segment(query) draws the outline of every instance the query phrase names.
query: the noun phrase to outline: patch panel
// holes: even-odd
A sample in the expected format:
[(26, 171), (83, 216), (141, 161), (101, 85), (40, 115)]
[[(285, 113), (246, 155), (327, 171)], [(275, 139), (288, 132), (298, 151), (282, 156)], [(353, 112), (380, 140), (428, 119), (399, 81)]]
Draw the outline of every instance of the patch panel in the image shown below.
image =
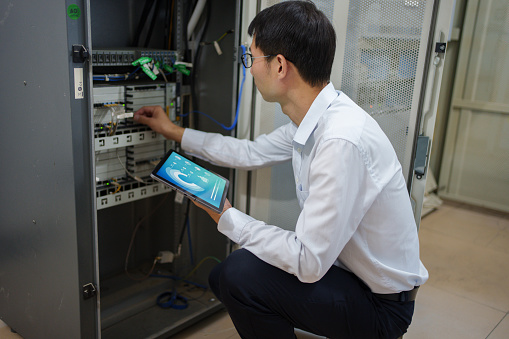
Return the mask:
[(144, 145), (139, 145), (132, 147), (127, 147), (127, 168), (129, 172), (140, 177), (148, 177), (155, 166), (162, 158), (165, 153), (166, 148), (164, 143), (157, 142)]
[(157, 140), (162, 141), (166, 140), (162, 136), (150, 130), (146, 130), (146, 131), (134, 133), (122, 134), (110, 136), (95, 138), (95, 150), (97, 151), (101, 150), (114, 149), (116, 148), (149, 143)]
[(96, 201), (97, 209), (99, 210), (134, 201), (170, 192), (171, 190), (169, 187), (163, 184), (154, 182), (147, 184), (141, 184), (136, 187), (129, 187), (133, 183), (125, 185), (119, 184), (123, 187), (119, 192), (115, 193), (117, 187), (104, 188), (100, 190), (97, 190)]
[(101, 182), (108, 181), (112, 179), (126, 179), (126, 172), (124, 167), (127, 161), (125, 147), (120, 149), (114, 149), (101, 151), (97, 151), (95, 155), (96, 178), (96, 182)]
[[(133, 112), (146, 105), (160, 105), (165, 108), (171, 119), (175, 120), (176, 114), (175, 99), (177, 95), (177, 83), (112, 86), (94, 85), (94, 103), (93, 116), (94, 128), (96, 187), (97, 208), (102, 209), (163, 193), (168, 191), (167, 187), (152, 180), (149, 176), (155, 165), (164, 155), (169, 146), (174, 145), (146, 126), (135, 123), (132, 118), (119, 118), (125, 112)], [(107, 60), (111, 62), (117, 60), (110, 53)], [(103, 59), (106, 54), (102, 53)]]
[(155, 142), (157, 143), (152, 143), (143, 145), (139, 145), (135, 147), (128, 147), (126, 151), (127, 157), (129, 161), (143, 161), (152, 159), (159, 156), (163, 155), (165, 151), (165, 145), (159, 142)]
[(96, 85), (93, 89), (94, 93), (93, 98), (94, 105), (101, 105), (119, 103), (125, 103), (125, 86), (104, 86)]
[(177, 87), (176, 83), (112, 86), (94, 85), (94, 129), (97, 209), (102, 209), (164, 193), (168, 191), (167, 187), (149, 178), (150, 173), (172, 143), (167, 141), (163, 137), (144, 125), (136, 124), (132, 118), (119, 118), (125, 112), (134, 112), (145, 105), (160, 105), (165, 108), (171, 118), (175, 121), (175, 102)]
[(155, 60), (168, 65), (172, 65), (179, 57), (177, 51), (152, 49), (138, 49), (135, 48), (131, 49), (98, 49), (92, 51), (92, 62), (93, 66), (132, 66), (132, 62), (142, 57), (150, 57)]
[(165, 84), (153, 84), (149, 85), (126, 86), (126, 109), (134, 112), (146, 105), (159, 105), (165, 108), (167, 99), (166, 88)]

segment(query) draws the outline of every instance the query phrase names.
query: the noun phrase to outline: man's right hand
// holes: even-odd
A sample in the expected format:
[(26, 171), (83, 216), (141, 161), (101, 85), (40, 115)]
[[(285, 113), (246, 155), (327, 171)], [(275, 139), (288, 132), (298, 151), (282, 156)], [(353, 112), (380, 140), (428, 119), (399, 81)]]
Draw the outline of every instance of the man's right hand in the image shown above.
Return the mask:
[(144, 124), (148, 126), (154, 131), (162, 135), (167, 139), (173, 140), (180, 143), (185, 129), (182, 127), (178, 126), (171, 122), (166, 113), (161, 106), (144, 106), (134, 113), (133, 119), (137, 122)]

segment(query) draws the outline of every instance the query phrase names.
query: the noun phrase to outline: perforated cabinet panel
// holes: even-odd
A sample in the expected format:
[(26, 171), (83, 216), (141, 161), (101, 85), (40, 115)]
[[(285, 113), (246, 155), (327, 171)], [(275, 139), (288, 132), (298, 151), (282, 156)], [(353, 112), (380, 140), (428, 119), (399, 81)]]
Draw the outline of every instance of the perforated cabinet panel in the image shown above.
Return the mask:
[[(291, 162), (275, 166), (269, 171), (264, 172), (270, 174), (270, 191), (270, 203), (266, 211), (271, 224), (277, 225), (285, 229), (294, 229), (300, 210), (295, 194), (295, 184)], [(264, 133), (268, 133), (274, 129), (290, 122), (290, 119), (283, 113), (279, 104), (275, 104), (262, 101), (260, 114), (265, 118), (270, 117), (266, 121), (272, 122), (265, 125), (266, 129)], [(314, 2), (321, 11), (332, 21), (335, 1), (320, 0)], [(279, 1), (267, 1), (267, 6), (281, 2)]]
[(408, 154), (407, 149), (412, 146), (412, 135), (409, 131), (412, 109), (416, 72), (418, 61), (424, 15), (427, 1), (364, 0), (350, 1), (348, 12), (348, 19), (341, 90), (371, 115), (380, 125), (391, 141), (402, 164), (408, 163), (405, 158)]

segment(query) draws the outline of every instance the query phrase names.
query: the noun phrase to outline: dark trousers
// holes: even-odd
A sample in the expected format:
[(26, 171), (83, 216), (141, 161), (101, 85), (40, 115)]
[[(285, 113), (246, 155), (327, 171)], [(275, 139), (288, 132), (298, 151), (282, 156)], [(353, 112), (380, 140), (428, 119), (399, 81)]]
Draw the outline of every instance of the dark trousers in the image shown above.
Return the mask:
[(373, 295), (367, 286), (354, 275), (334, 265), (322, 279), (314, 283), (302, 283), (296, 277), (262, 261), (246, 249), (240, 249), (231, 254), (213, 269), (209, 277), (209, 283), (212, 290), (225, 306), (241, 338), (275, 338), (280, 339), (295, 338), (294, 328), (299, 328), (308, 332), (332, 338), (387, 338), (394, 339), (405, 333), (411, 321), (414, 309), (414, 302), (400, 302), (384, 300)]

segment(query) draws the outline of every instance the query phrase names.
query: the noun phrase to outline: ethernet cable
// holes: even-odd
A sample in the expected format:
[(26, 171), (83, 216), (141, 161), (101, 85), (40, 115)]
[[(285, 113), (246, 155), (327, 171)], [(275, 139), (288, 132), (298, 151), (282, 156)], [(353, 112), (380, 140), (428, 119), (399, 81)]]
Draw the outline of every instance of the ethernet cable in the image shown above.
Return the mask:
[(118, 193), (121, 190), (122, 186), (117, 182), (117, 178), (116, 180), (115, 178), (110, 181), (110, 182), (117, 187), (115, 191), (110, 193), (110, 194), (114, 194)]
[(178, 293), (176, 287), (173, 287), (171, 291), (164, 292), (158, 296), (156, 300), (156, 304), (162, 308), (173, 308), (179, 310), (185, 309), (188, 305), (188, 301), (200, 299), (204, 295), (208, 288), (208, 286), (204, 285), (188, 280), (188, 279), (206, 260), (212, 259), (220, 263), (222, 262), (218, 258), (211, 256), (207, 256), (201, 260), (199, 264), (194, 267), (191, 272), (187, 274), (184, 278), (177, 276), (172, 275), (156, 274), (150, 274), (149, 277), (161, 278), (165, 278), (174, 280), (178, 282), (184, 282), (190, 285), (203, 289), (204, 293), (199, 297), (193, 299), (189, 299), (184, 297)]
[(126, 167), (120, 158), (118, 154), (118, 148), (117, 151), (117, 158), (119, 161), (121, 165), (124, 169), (128, 175), (129, 176), (139, 182), (144, 184), (146, 183), (143, 179), (138, 176), (133, 175)]
[[(178, 115), (181, 117), (186, 117), (192, 113), (197, 113), (203, 115), (221, 127), (225, 130), (230, 131), (234, 129), (235, 128), (238, 121), (239, 112), (243, 89), (243, 87), (246, 77), (246, 69), (244, 65), (242, 64), (243, 75), (243, 79), (242, 79), (238, 97), (237, 101), (235, 117), (233, 122), (231, 126), (226, 126), (222, 123), (221, 123), (209, 115), (203, 112), (199, 111), (192, 111), (188, 113)], [(244, 45), (241, 45), (242, 53), (246, 53), (246, 49)]]
[(229, 34), (233, 33), (235, 31), (232, 29), (227, 31), (221, 36), (221, 37), (216, 40), (212, 42), (200, 42), (200, 45), (203, 46), (209, 45), (213, 45), (218, 55), (222, 55), (222, 51), (219, 45), (219, 42), (225, 37)]
[(167, 199), (170, 194), (168, 193), (155, 208), (142, 218), (136, 225), (133, 231), (128, 249), (125, 260), (124, 265), (124, 270), (126, 274), (130, 279), (138, 281), (144, 280), (148, 278), (152, 273), (154, 269), (156, 264), (161, 258), (158, 256), (155, 257), (151, 268), (148, 273), (141, 278), (133, 277), (128, 270), (128, 264), (130, 255), (134, 242), (135, 237), (138, 230), (145, 220), (146, 220), (162, 206)]
[(111, 116), (111, 120), (108, 127), (108, 136), (113, 136), (116, 132), (118, 126), (119, 114), (123, 114), (119, 112), (123, 112), (125, 114), (123, 107), (116, 105), (118, 104), (115, 104), (111, 105), (106, 105), (104, 106), (109, 107), (109, 109)]

